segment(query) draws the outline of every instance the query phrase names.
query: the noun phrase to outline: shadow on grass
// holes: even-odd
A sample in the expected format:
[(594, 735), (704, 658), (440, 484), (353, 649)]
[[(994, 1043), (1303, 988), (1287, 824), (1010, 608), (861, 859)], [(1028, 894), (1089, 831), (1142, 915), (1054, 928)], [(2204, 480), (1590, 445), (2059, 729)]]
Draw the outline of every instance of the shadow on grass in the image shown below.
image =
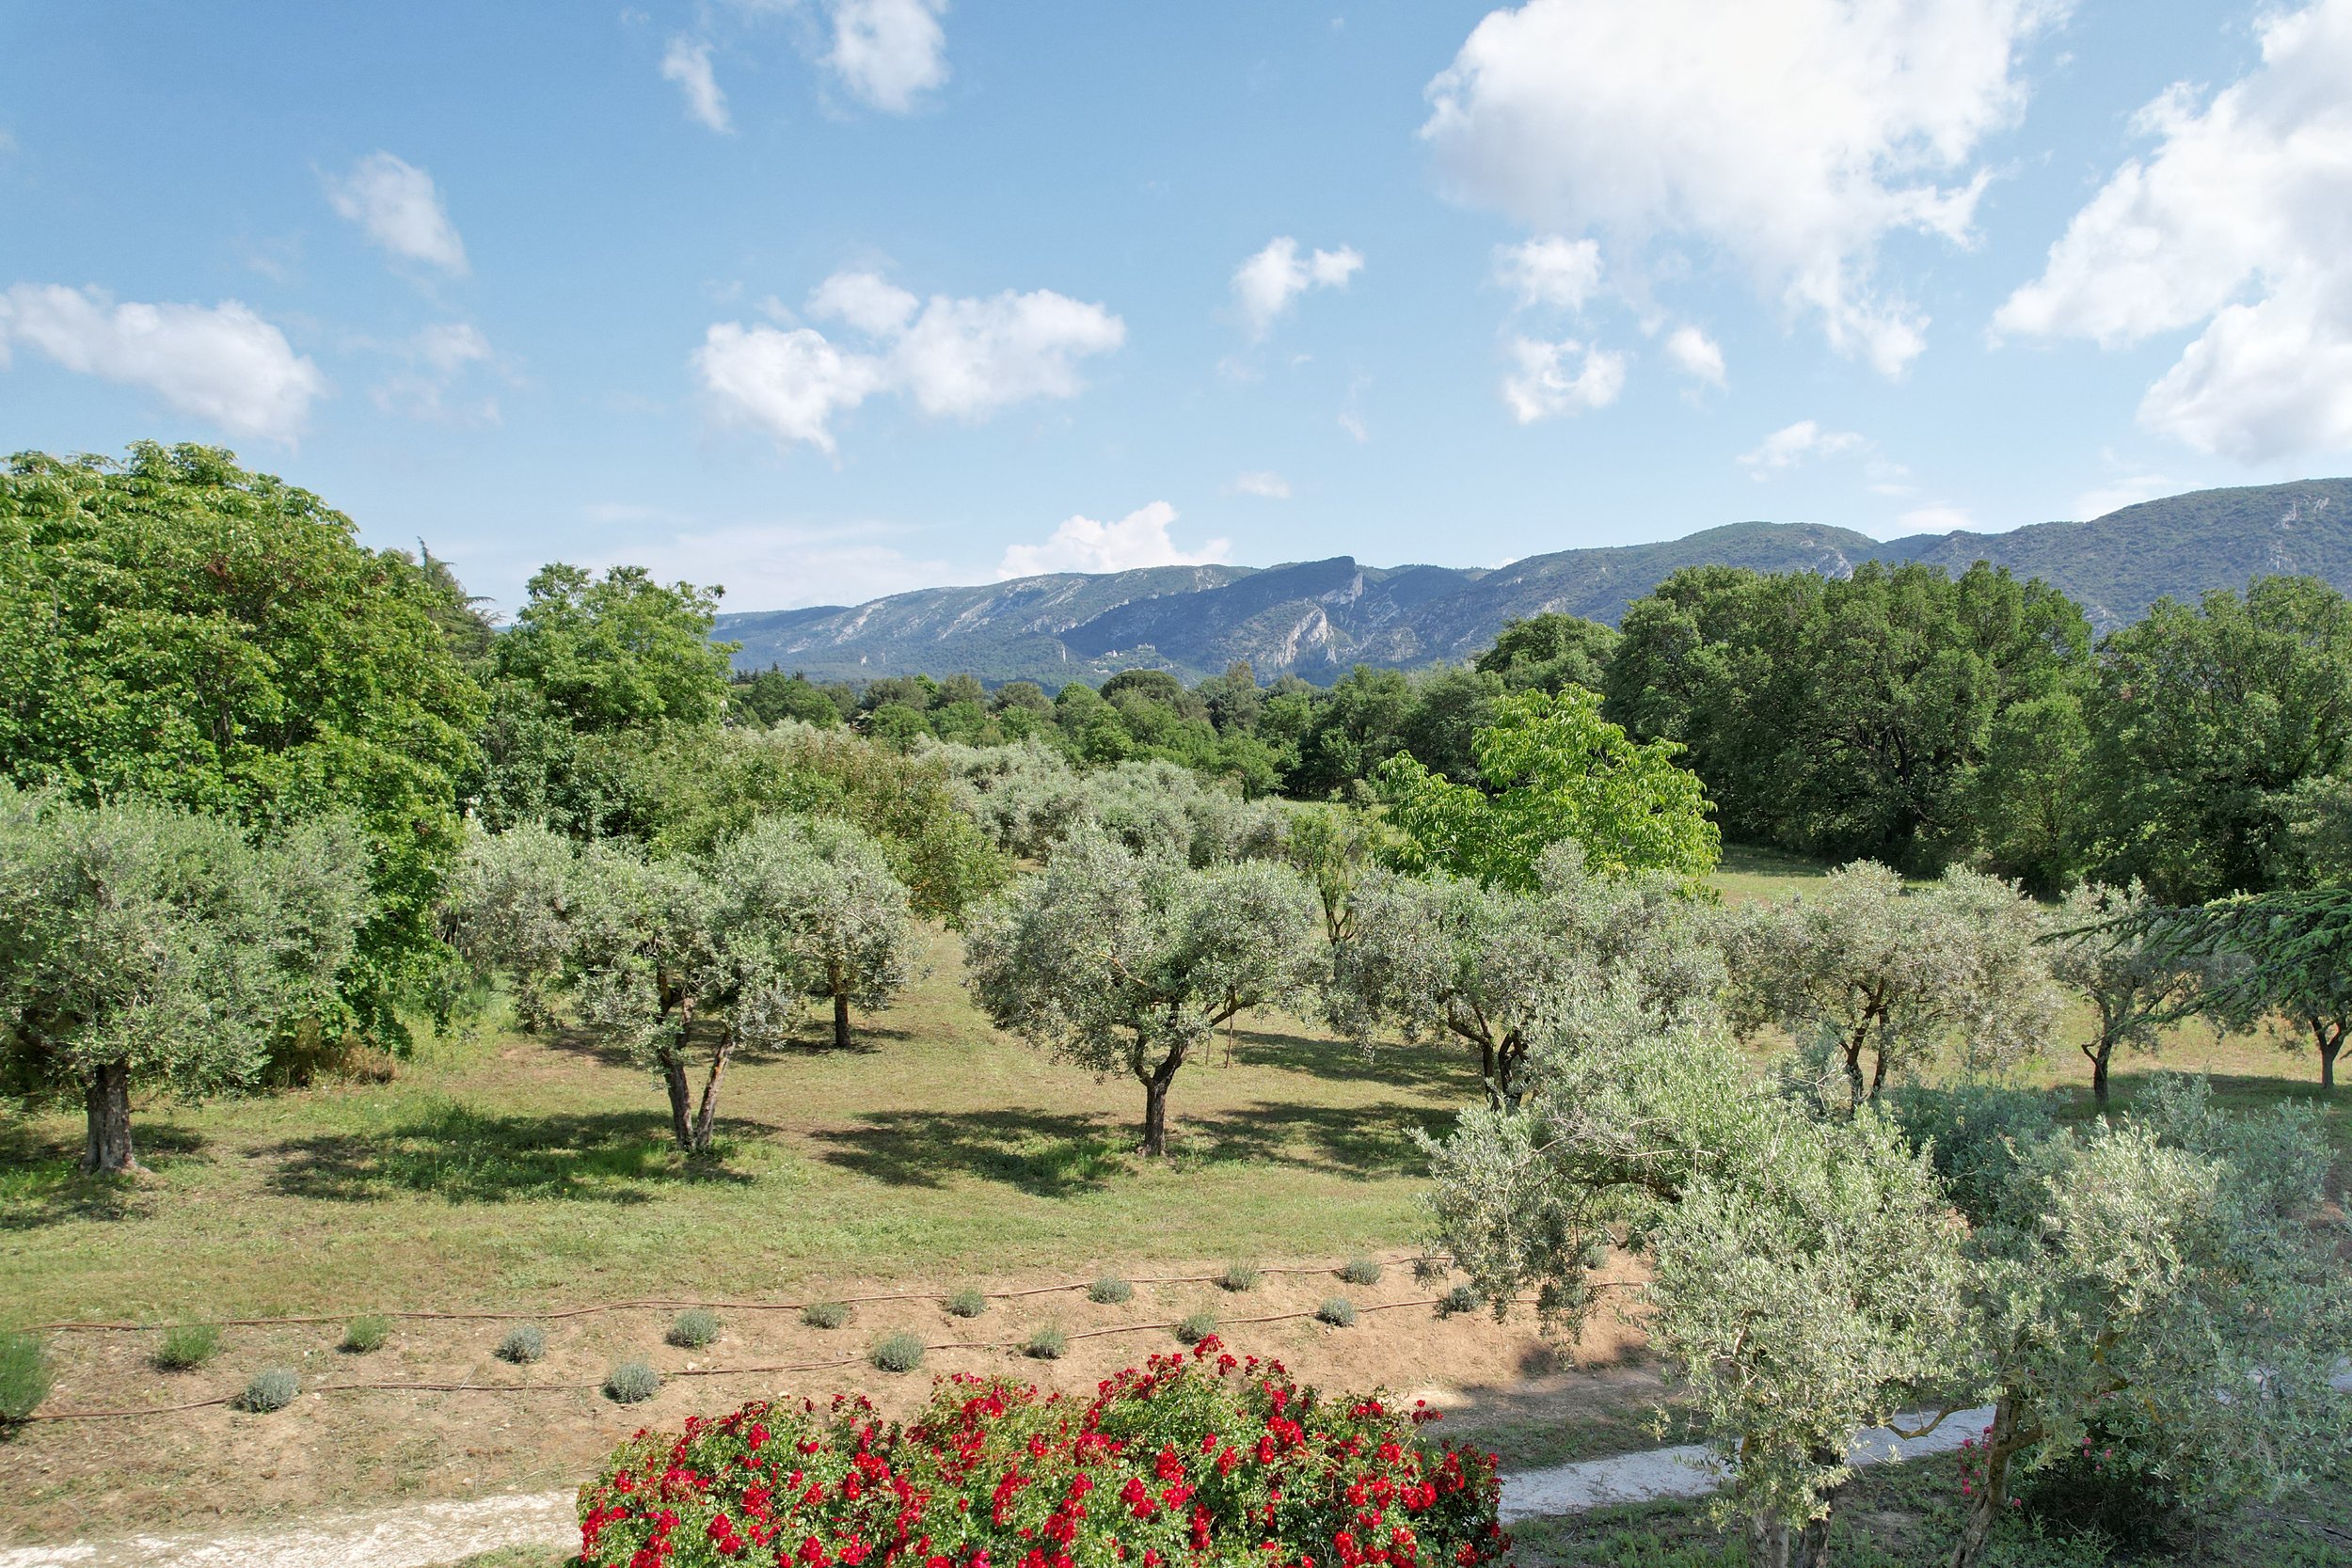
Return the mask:
[(854, 1127), (819, 1130), (811, 1134), (825, 1163), (890, 1185), (938, 1188), (950, 1177), (964, 1176), (1000, 1182), (1036, 1196), (1057, 1197), (1099, 1185), (1122, 1168), (1134, 1140), (1123, 1129), (1109, 1129), (1094, 1114), (1012, 1109), (967, 1112), (874, 1112), (863, 1114)]
[[(79, 1221), (119, 1221), (143, 1212), (149, 1205), (143, 1178), (89, 1175), (78, 1168), (84, 1147), (80, 1139), (41, 1138), (24, 1124), (0, 1124), (0, 1231), (35, 1229)], [(134, 1120), (134, 1147), (137, 1157), (150, 1172), (160, 1176), (181, 1163), (207, 1158), (208, 1141), (198, 1132), (167, 1123), (149, 1125)]]
[[(1410, 1045), (1384, 1041), (1369, 1055), (1352, 1042), (1302, 1035), (1244, 1029), (1237, 1036), (1236, 1060), (1242, 1065), (1270, 1067), (1336, 1083), (1374, 1085), (1458, 1101), (1465, 1105), (1483, 1098), (1476, 1050), (1466, 1042), (1450, 1040)], [(1221, 1031), (1210, 1046), (1193, 1058), (1204, 1069), (1223, 1065), (1227, 1044)]]
[(395, 1191), (426, 1194), (456, 1203), (488, 1203), (548, 1198), (633, 1205), (651, 1201), (654, 1188), (682, 1182), (747, 1184), (752, 1177), (725, 1168), (723, 1142), (707, 1156), (689, 1159), (675, 1148), (666, 1117), (652, 1111), (568, 1115), (487, 1115), (464, 1106), (445, 1106), (382, 1132), (323, 1135), (289, 1142), (275, 1150), (284, 1161), (268, 1180), (275, 1190), (294, 1196), (361, 1203)]
[(1170, 1111), (1173, 1146), (1178, 1163), (1202, 1165), (1239, 1163), (1275, 1164), (1362, 1178), (1425, 1173), (1426, 1161), (1412, 1137), (1414, 1131), (1441, 1134), (1452, 1122), (1452, 1113), (1397, 1100), (1349, 1106), (1316, 1106), (1262, 1101), (1250, 1106), (1187, 1116), (1178, 1096), (1172, 1094)]

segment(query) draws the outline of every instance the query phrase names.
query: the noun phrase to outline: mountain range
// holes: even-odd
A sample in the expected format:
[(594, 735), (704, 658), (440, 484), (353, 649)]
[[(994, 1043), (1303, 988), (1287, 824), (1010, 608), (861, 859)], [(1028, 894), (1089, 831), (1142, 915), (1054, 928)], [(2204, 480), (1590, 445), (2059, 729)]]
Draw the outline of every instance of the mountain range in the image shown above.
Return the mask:
[(2102, 633), (2137, 618), (2160, 595), (2186, 599), (2270, 573), (2312, 574), (2352, 591), (2352, 479), (2331, 479), (2195, 492), (2132, 505), (2089, 521), (2042, 523), (1998, 533), (1958, 531), (1879, 541), (1843, 528), (1756, 521), (1728, 524), (1671, 541), (1538, 554), (1500, 567), (1367, 566), (1347, 556), (1260, 568), (1222, 565), (1152, 567), (1112, 574), (1057, 574), (897, 594), (858, 605), (721, 614), (713, 636), (739, 642), (738, 668), (784, 667), (819, 680), (859, 680), (892, 674), (971, 673), (985, 681), (1097, 682), (1122, 668), (1162, 668), (1190, 681), (1246, 659), (1262, 679), (1291, 673), (1323, 684), (1358, 663), (1404, 669), (1475, 657), (1511, 618), (1561, 610), (1613, 624), (1628, 605), (1679, 567), (1708, 563), (1844, 576), (1865, 561), (1933, 563), (1956, 574), (1979, 560), (2056, 585), (2082, 605)]

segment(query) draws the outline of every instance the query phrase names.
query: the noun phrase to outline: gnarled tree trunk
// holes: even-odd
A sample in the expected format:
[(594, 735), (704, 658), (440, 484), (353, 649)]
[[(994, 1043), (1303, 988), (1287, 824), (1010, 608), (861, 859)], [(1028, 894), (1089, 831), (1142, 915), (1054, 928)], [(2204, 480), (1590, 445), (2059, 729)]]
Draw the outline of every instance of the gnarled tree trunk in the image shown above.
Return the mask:
[(2012, 1399), (2005, 1396), (1995, 1403), (1994, 1421), (1981, 1448), (1982, 1470), (1972, 1490), (1961, 1535), (1948, 1560), (1948, 1568), (1975, 1568), (1986, 1550), (1993, 1530), (2007, 1499), (2010, 1466), (2015, 1454), (2032, 1439)]
[(691, 1141), (688, 1146), (690, 1152), (702, 1153), (709, 1149), (715, 1115), (716, 1096), (729, 1061), (735, 1041), (731, 1030), (723, 1034), (715, 1046), (711, 1064), (691, 1125)]
[(686, 1063), (682, 1049), (674, 1046), (663, 1049), (658, 1059), (668, 1096), (673, 1123), (674, 1138), (682, 1150), (691, 1152), (695, 1150), (694, 1134), (691, 1120), (692, 1104)]
[(95, 1067), (86, 1080), (87, 1142), (81, 1168), (87, 1173), (130, 1174), (141, 1170), (134, 1151), (130, 1116), (128, 1060), (119, 1060)]
[(833, 991), (834, 1031), (834, 1045), (836, 1050), (848, 1050), (851, 1044), (849, 1000), (846, 991), (846, 980), (837, 965), (829, 970), (829, 983)]
[(1184, 1048), (1180, 1044), (1172, 1047), (1157, 1066), (1145, 1070), (1139, 1050), (1136, 1057), (1136, 1073), (1145, 1089), (1144, 1126), (1140, 1152), (1151, 1158), (1165, 1158), (1167, 1154), (1167, 1097), (1168, 1088), (1184, 1059)]

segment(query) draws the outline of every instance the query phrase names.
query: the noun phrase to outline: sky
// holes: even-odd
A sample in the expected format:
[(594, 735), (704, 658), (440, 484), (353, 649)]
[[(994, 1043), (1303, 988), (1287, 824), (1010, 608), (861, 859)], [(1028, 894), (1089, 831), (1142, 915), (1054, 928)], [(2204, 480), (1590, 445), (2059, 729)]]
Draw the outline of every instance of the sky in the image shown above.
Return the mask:
[(709, 0), (697, 4), (16, 4), (0, 9), (0, 424), (6, 451), (119, 452), (139, 438), (224, 445), (345, 511), (373, 546), (427, 546), (506, 610), (542, 562), (628, 563), (724, 590), (726, 610), (783, 609), (1044, 571), (1322, 559), (1486, 566), (1549, 550), (1653, 540), (1750, 518), (1836, 524), (1882, 537), (2085, 517), (2164, 493), (2352, 472), (2352, 0), (1529, 0), (1525, 5)]

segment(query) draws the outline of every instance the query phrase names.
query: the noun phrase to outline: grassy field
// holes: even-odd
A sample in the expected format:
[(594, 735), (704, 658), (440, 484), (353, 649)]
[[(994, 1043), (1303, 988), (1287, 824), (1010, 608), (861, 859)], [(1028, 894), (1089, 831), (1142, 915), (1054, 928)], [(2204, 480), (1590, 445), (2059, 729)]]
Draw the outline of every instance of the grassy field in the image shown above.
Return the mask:
[[(1244, 1305), (1198, 1283), (1148, 1288), (1125, 1309), (1049, 1295), (960, 1326), (934, 1295), (964, 1282), (1000, 1289), (1203, 1270), (1232, 1259), (1322, 1269), (1355, 1253), (1402, 1258), (1415, 1237), (1422, 1166), (1412, 1134), (1438, 1131), (1479, 1092), (1464, 1050), (1391, 1047), (1371, 1058), (1297, 1021), (1261, 1020), (1184, 1069), (1172, 1093), (1176, 1157), (1161, 1165), (1133, 1156), (1140, 1089), (1061, 1068), (990, 1029), (963, 998), (956, 941), (938, 936), (926, 979), (836, 1053), (817, 1024), (792, 1048), (741, 1061), (724, 1085), (715, 1157), (689, 1163), (670, 1148), (660, 1091), (651, 1077), (576, 1036), (519, 1037), (496, 1019), (422, 1042), (390, 1079), (189, 1107), (142, 1102), (135, 1121), (149, 1177), (115, 1183), (78, 1176), (79, 1120), (62, 1113), (0, 1121), (0, 1327), (91, 1318), (138, 1322), (434, 1308), (538, 1312), (628, 1297), (803, 1300), (903, 1290), (911, 1300), (862, 1308), (855, 1329), (829, 1339), (786, 1314), (733, 1315), (722, 1344), (698, 1361), (660, 1347), (658, 1311), (576, 1320), (539, 1375), (564, 1387), (532, 1395), (312, 1394), (278, 1418), (203, 1411), (118, 1425), (34, 1426), (5, 1455), (23, 1481), (0, 1496), (0, 1540), (45, 1538), (572, 1482), (618, 1434), (765, 1392), (875, 1386), (857, 1357), (869, 1334), (903, 1326), (947, 1348), (933, 1370), (1034, 1368), (1001, 1344), (1046, 1320), (1075, 1328), (1159, 1322), (1205, 1306), (1230, 1315), (1306, 1310), (1332, 1289), (1327, 1275), (1282, 1276)], [(1511, 1465), (1550, 1464), (1647, 1445), (1661, 1387), (1623, 1329), (1581, 1347), (1599, 1370), (1564, 1372), (1528, 1323), (1438, 1322), (1408, 1303), (1427, 1291), (1397, 1268), (1362, 1303), (1391, 1307), (1344, 1335), (1289, 1321), (1249, 1329), (1248, 1349), (1283, 1355), (1314, 1379), (1433, 1392), (1454, 1411), (1449, 1434), (1496, 1448)], [(233, 1388), (259, 1365), (298, 1365), (307, 1379), (518, 1381), (489, 1354), (498, 1325), (400, 1323), (389, 1349), (364, 1361), (336, 1354), (337, 1325), (232, 1330), (217, 1368), (166, 1375), (146, 1361), (152, 1335), (60, 1335), (58, 1406), (150, 1405)], [(2310, 1058), (2193, 1027), (2175, 1032), (2164, 1065), (2208, 1069), (2234, 1103), (2314, 1097)], [(648, 1347), (673, 1374), (716, 1366), (823, 1365), (809, 1376), (674, 1382), (652, 1404), (624, 1411), (591, 1391), (610, 1361)], [(1728, 899), (1786, 895), (1820, 871), (1779, 856), (1734, 852), (1717, 879)], [(1051, 1374), (1077, 1387), (1168, 1342), (1143, 1334), (1097, 1340)], [(2037, 1073), (2074, 1116), (2090, 1110), (2074, 1021)], [(1696, 1562), (1713, 1558), (1605, 1556), (1582, 1535), (1563, 1562)], [(2120, 1063), (2118, 1096), (2126, 1105), (2150, 1063)], [(903, 1405), (928, 1375), (891, 1386)]]

